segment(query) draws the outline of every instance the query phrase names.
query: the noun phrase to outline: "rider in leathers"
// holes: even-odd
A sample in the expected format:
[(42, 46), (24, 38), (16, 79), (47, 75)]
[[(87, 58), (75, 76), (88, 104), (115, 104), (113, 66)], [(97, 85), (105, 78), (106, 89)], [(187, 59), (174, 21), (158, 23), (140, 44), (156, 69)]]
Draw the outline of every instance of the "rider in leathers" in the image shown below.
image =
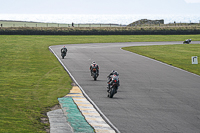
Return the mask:
[(91, 77), (92, 75), (92, 71), (95, 67), (97, 71), (97, 75), (99, 75), (99, 68), (98, 64), (97, 64), (93, 61), (91, 65), (90, 65)]
[[(119, 76), (118, 72), (114, 70), (112, 70), (110, 74), (106, 77), (108, 77), (108, 83), (107, 81), (108, 85), (107, 90), (108, 92), (110, 88), (110, 83), (112, 79), (113, 74), (114, 75)], [(119, 79), (118, 82), (118, 83), (120, 87)]]
[(66, 56), (67, 50), (68, 49), (64, 46), (61, 50), (61, 53), (64, 53)]

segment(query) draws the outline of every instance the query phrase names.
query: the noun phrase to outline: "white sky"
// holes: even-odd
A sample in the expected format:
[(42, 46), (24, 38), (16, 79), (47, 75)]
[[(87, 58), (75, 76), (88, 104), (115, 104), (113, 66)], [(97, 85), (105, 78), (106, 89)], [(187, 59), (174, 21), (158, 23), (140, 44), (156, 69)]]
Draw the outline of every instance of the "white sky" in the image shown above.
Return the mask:
[(200, 0), (0, 0), (0, 14), (200, 14)]
[(200, 3), (200, 0), (185, 0), (186, 3)]

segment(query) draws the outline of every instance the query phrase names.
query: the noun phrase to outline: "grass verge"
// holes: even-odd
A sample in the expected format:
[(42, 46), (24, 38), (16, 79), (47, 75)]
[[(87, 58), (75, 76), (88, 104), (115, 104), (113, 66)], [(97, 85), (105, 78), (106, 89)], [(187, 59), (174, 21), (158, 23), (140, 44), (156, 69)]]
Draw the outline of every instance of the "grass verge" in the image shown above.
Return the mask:
[(16, 35), (12, 36), (8, 35), (0, 35), (0, 81), (0, 132), (14, 132), (18, 133), (45, 132), (44, 127), (48, 128), (49, 124), (45, 124), (40, 122), (40, 118), (45, 116), (46, 112), (50, 110), (49, 108), (59, 103), (58, 102), (57, 98), (62, 97), (68, 93), (71, 88), (72, 81), (55, 57), (48, 49), (49, 46), (62, 44), (99, 43), (122, 42), (130, 42), (153, 41), (183, 41), (186, 39), (190, 38), (193, 40), (198, 40), (200, 37), (200, 35), (180, 35), (166, 36), (158, 35), (154, 36), (148, 35), (139, 35), (135, 36), (131, 35), (121, 36), (116, 35), (114, 36), (66, 36), (24, 36)]
[(200, 57), (200, 44), (183, 44), (179, 45), (168, 45), (150, 46), (146, 46), (128, 47), (122, 49), (126, 50), (142, 55), (149, 57), (153, 59), (158, 60), (165, 63), (169, 64), (193, 73), (200, 75), (200, 64), (192, 64), (191, 58), (192, 56), (196, 56)]

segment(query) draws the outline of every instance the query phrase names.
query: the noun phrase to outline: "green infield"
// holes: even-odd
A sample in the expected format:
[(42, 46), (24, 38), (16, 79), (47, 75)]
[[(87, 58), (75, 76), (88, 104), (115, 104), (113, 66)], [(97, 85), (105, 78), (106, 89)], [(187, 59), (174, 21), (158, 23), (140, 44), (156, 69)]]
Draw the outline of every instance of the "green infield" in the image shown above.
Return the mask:
[[(134, 35), (119, 36), (115, 35), (105, 36), (39, 36), (0, 35), (0, 72), (1, 70), (0, 79), (0, 132), (19, 132), (17, 133), (45, 132), (45, 128), (49, 128), (49, 124), (45, 124), (41, 122), (41, 118), (46, 116), (46, 112), (51, 110), (49, 109), (58, 103), (57, 99), (66, 95), (72, 87), (71, 84), (72, 82), (69, 76), (57, 60), (55, 56), (49, 51), (48, 47), (53, 45), (68, 44), (93, 43), (135, 42), (147, 41), (183, 41), (186, 39), (190, 38), (194, 41), (199, 39), (200, 35), (186, 35), (160, 36), (140, 35), (132, 36)], [(177, 45), (176, 47), (182, 46), (187, 52), (190, 46), (195, 51), (197, 46), (199, 51), (199, 45), (190, 45)], [(199, 56), (199, 53), (190, 55), (187, 56)], [(169, 53), (165, 55), (171, 57)], [(166, 46), (165, 51), (168, 48), (170, 47)], [(199, 72), (199, 67), (196, 68)], [(163, 46), (156, 46), (159, 47), (165, 47)], [(191, 61), (189, 59), (188, 64)], [(190, 59), (192, 57), (187, 57)], [(175, 63), (170, 63), (173, 65)]]
[(166, 63), (185, 70), (196, 74), (200, 75), (200, 64), (192, 64), (192, 56), (196, 56), (200, 58), (200, 44), (183, 44), (179, 45), (167, 45), (145, 46), (127, 47), (122, 49), (126, 50), (142, 55), (149, 57), (153, 59), (158, 60), (162, 62)]

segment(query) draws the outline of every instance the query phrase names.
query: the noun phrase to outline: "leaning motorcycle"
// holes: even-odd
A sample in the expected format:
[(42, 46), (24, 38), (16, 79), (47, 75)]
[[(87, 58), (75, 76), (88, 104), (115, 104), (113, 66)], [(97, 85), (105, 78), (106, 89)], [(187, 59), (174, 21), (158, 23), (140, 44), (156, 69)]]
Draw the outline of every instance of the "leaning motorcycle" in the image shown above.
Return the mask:
[(95, 68), (93, 68), (92, 72), (92, 76), (96, 82), (98, 76), (97, 69)]
[(186, 44), (192, 43), (190, 42), (193, 40), (190, 39), (188, 39), (184, 41), (183, 44), (187, 43)]
[(66, 52), (62, 51), (64, 52), (61, 52), (62, 59), (64, 59), (65, 55), (66, 57)]
[(107, 84), (110, 84), (110, 87), (108, 91), (108, 96), (109, 98), (113, 98), (114, 94), (116, 94), (119, 86), (119, 77), (117, 75), (113, 75), (111, 81)]

